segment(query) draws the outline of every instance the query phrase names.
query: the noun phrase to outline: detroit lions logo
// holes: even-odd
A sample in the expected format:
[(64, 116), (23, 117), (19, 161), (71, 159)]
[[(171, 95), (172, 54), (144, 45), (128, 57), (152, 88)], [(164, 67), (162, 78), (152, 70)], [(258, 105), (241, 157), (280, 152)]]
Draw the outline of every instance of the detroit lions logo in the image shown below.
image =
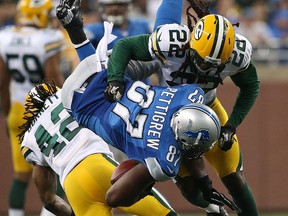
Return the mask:
[(193, 121), (189, 120), (189, 125), (187, 126), (187, 130), (183, 130), (182, 135), (187, 136), (185, 137), (189, 137), (187, 138), (191, 140), (196, 140), (194, 144), (195, 145), (196, 145), (200, 142), (198, 141), (208, 141), (210, 137), (210, 134), (208, 130), (206, 129), (201, 129), (194, 131), (192, 129), (192, 122)]

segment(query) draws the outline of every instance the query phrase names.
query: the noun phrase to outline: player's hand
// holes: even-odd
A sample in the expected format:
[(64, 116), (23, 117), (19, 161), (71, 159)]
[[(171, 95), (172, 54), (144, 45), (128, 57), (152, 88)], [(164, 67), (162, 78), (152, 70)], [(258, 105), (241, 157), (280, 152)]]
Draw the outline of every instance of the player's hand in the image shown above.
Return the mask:
[(236, 213), (239, 214), (242, 212), (241, 208), (238, 207), (233, 201), (229, 199), (222, 193), (220, 193), (218, 192), (223, 203), (224, 204), (227, 206)]
[(206, 175), (198, 180), (200, 190), (202, 191), (203, 195), (203, 196), (209, 203), (214, 204), (221, 206), (227, 205), (230, 209), (238, 213), (242, 211), (241, 210), (233, 201), (228, 199), (224, 194), (219, 192), (215, 189), (212, 186), (212, 182), (209, 178), (208, 175)]
[(81, 0), (60, 0), (60, 2), (56, 9), (56, 15), (63, 27), (67, 29), (68, 28), (82, 28), (83, 26), (83, 21), (82, 16), (80, 10)]
[(236, 132), (236, 128), (231, 124), (227, 123), (225, 125), (221, 127), (221, 129), (220, 136), (218, 141), (218, 145), (222, 151), (226, 151), (230, 150), (235, 140), (234, 136)]
[(210, 203), (215, 204), (221, 206), (223, 206), (224, 205), (222, 201), (221, 200), (219, 192), (218, 192), (214, 189), (212, 185), (212, 181), (210, 179), (208, 175), (207, 175), (203, 177), (201, 177), (198, 181), (200, 190), (201, 190), (205, 199), (206, 200)]
[(105, 95), (106, 100), (110, 102), (114, 102), (121, 99), (122, 96), (125, 88), (125, 86), (122, 82), (118, 81), (113, 81), (107, 84), (109, 85), (106, 88), (104, 93)]

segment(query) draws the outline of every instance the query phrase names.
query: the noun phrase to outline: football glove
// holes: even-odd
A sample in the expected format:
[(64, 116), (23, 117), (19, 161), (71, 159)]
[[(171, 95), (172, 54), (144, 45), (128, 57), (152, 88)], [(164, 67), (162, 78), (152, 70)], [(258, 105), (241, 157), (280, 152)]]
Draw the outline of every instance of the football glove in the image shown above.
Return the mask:
[(219, 137), (218, 141), (218, 145), (222, 151), (226, 151), (230, 150), (235, 140), (234, 136), (236, 132), (236, 128), (231, 124), (227, 123), (225, 125), (221, 127), (220, 137)]
[(80, 44), (86, 40), (87, 38), (84, 32), (83, 27), (83, 20), (82, 15), (80, 10), (81, 0), (60, 0), (59, 4), (56, 8), (56, 15), (58, 19), (62, 25), (67, 31), (73, 44)]
[(120, 99), (121, 99), (122, 96), (125, 88), (125, 86), (122, 82), (118, 81), (113, 81), (107, 84), (109, 85), (106, 88), (104, 93), (105, 95), (106, 100), (110, 102), (114, 102)]
[(241, 210), (233, 201), (228, 199), (224, 194), (219, 192), (215, 189), (214, 189), (212, 185), (212, 181), (209, 179), (208, 175), (206, 175), (198, 180), (200, 190), (202, 191), (203, 195), (203, 196), (209, 203), (214, 204), (221, 206), (227, 205), (230, 209), (240, 214)]
[(81, 0), (60, 0), (60, 4), (57, 6), (56, 11), (56, 15), (60, 22), (63, 26), (65, 28), (80, 26), (82, 29), (83, 25), (83, 21), (80, 9)]

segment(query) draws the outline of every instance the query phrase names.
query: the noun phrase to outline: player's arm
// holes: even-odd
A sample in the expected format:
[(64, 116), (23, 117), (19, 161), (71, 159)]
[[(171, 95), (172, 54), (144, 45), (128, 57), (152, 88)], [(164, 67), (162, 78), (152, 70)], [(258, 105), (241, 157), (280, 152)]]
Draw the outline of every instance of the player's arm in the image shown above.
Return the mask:
[(33, 166), (33, 176), (32, 174), (33, 179), (38, 191), (41, 200), (45, 208), (56, 215), (63, 216), (69, 216), (74, 215), (72, 208), (66, 203), (63, 199), (56, 195), (57, 185), (57, 176), (51, 168), (38, 165), (34, 163)]
[(240, 72), (232, 76), (231, 77), (232, 80), (240, 89), (239, 93), (234, 106), (231, 114), (228, 121), (230, 123), (236, 128), (239, 126), (250, 110), (254, 104), (258, 95), (260, 87), (260, 82), (258, 78), (257, 71), (252, 61), (251, 61), (249, 65), (246, 70)]
[(49, 80), (53, 80), (58, 87), (62, 87), (62, 85), (64, 81), (64, 76), (62, 72), (61, 71), (59, 61), (60, 63), (61, 53), (62, 52), (59, 52), (51, 56), (46, 60), (45, 65), (45, 77)]
[(155, 182), (154, 178), (150, 174), (148, 168), (140, 163), (135, 166), (123, 174), (110, 188), (106, 194), (106, 201), (108, 205), (112, 207), (125, 206), (130, 206), (138, 201), (143, 198), (150, 193), (152, 187)]
[(66, 30), (70, 38), (70, 39), (74, 46), (81, 61), (87, 57), (95, 53), (95, 49), (88, 39), (87, 38), (83, 28), (83, 20), (82, 15), (80, 9), (80, 5), (81, 1), (79, 0), (60, 0), (60, 2), (56, 9), (56, 14), (58, 19), (62, 25)]
[(188, 171), (190, 175), (180, 176), (179, 174), (174, 180), (174, 181), (179, 189), (180, 189), (181, 193), (185, 198), (188, 201), (192, 204), (194, 204), (196, 200), (190, 197), (195, 197), (194, 192), (200, 189), (202, 193), (204, 198), (208, 203), (217, 205), (221, 206), (226, 205), (232, 210), (239, 213), (241, 210), (233, 201), (228, 199), (225, 195), (217, 191), (213, 186), (205, 167), (205, 164), (202, 158), (196, 159), (188, 159), (184, 157), (181, 165)]
[(108, 66), (108, 74), (107, 72), (108, 79), (108, 83), (111, 82), (120, 81), (118, 82), (123, 82), (124, 77), (124, 73), (128, 64), (130, 60), (149, 61), (153, 60), (149, 52), (148, 47), (149, 39), (150, 35), (146, 34), (142, 34), (144, 35), (134, 36), (123, 38), (118, 41), (113, 48), (113, 51), (109, 59)]
[(8, 70), (6, 65), (4, 61), (0, 55), (0, 105), (5, 116), (7, 117), (8, 114), (10, 109), (10, 92), (9, 88), (11, 77)]

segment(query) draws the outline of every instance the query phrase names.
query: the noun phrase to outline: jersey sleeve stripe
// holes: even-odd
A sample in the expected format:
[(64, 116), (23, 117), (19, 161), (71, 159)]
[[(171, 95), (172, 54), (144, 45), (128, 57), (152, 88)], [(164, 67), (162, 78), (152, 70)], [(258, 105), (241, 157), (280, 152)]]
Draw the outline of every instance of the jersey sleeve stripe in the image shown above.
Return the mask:
[(64, 44), (64, 40), (60, 40), (62, 41), (59, 41), (51, 43), (45, 45), (45, 52), (49, 52), (53, 50), (61, 49), (61, 48)]
[(33, 151), (27, 147), (22, 147), (21, 150), (21, 152), (25, 159), (26, 159), (28, 155)]

